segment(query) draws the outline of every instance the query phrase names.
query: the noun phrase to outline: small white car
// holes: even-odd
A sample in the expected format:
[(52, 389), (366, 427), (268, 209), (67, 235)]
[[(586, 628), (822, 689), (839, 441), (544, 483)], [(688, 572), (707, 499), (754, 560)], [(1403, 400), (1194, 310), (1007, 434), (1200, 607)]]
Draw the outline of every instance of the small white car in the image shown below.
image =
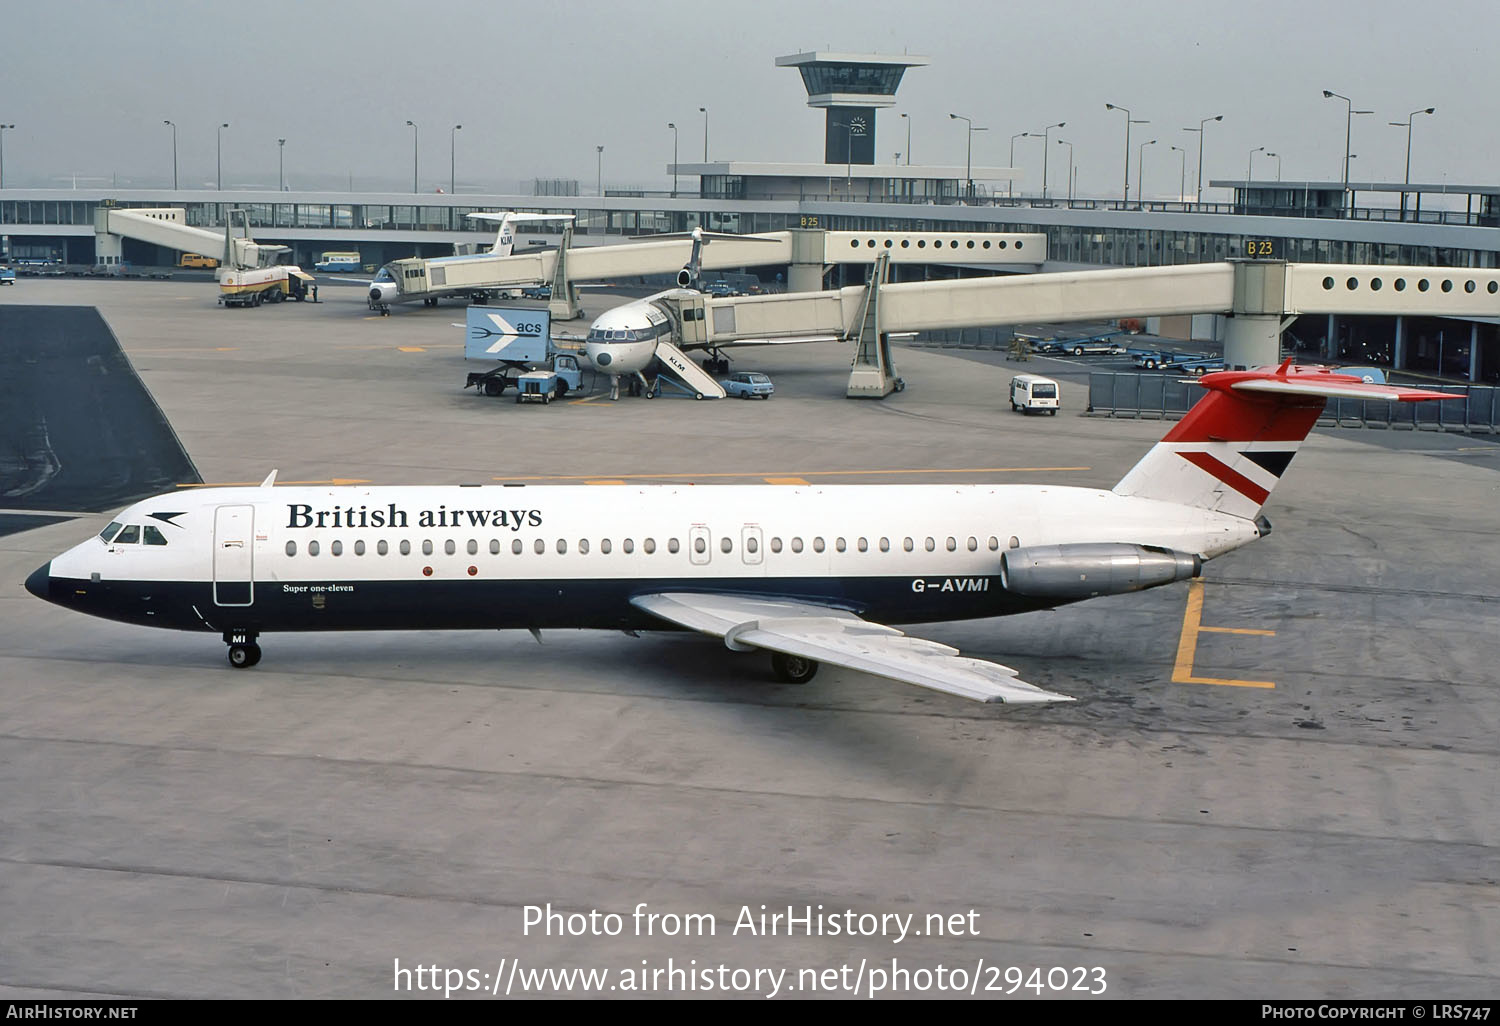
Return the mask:
[(1060, 407), (1060, 389), (1057, 381), (1038, 375), (1020, 374), (1013, 377), (1010, 384), (1010, 402), (1012, 410), (1027, 413), (1033, 410), (1045, 411), (1054, 417)]
[(766, 374), (758, 372), (738, 372), (720, 382), (728, 396), (738, 396), (745, 399), (758, 398), (769, 399), (774, 392), (774, 387), (771, 380)]

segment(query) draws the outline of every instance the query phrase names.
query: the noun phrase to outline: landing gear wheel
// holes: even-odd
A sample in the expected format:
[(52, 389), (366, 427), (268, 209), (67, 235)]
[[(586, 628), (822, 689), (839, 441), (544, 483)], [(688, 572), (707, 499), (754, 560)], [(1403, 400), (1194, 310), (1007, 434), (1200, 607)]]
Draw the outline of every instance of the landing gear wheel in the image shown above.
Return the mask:
[(1158, 365), (1156, 360), (1152, 359), (1148, 359), (1145, 363), (1146, 368), (1149, 370), (1156, 370)]
[(1075, 346), (1072, 350), (1072, 354), (1076, 357), (1081, 357), (1084, 353), (1084, 349), (1080, 346)]
[(704, 394), (700, 392), (696, 392), (694, 396), (695, 400), (701, 400), (704, 398)]
[(231, 666), (237, 669), (241, 669), (253, 667), (260, 661), (262, 653), (258, 643), (230, 645), (228, 651), (228, 659)]
[(771, 661), (772, 668), (778, 679), (786, 683), (797, 684), (805, 684), (815, 676), (819, 667), (819, 662), (804, 657), (777, 652), (772, 654)]

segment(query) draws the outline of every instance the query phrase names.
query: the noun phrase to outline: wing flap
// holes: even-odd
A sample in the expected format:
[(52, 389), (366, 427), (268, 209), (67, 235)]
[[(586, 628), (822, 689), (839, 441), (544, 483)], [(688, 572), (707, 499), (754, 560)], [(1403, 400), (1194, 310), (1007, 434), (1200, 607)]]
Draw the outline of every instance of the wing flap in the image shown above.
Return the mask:
[(661, 593), (634, 597), (631, 604), (670, 623), (722, 638), (727, 646), (738, 651), (753, 647), (807, 658), (978, 701), (1025, 704), (1074, 701), (1069, 697), (1044, 690), (1021, 680), (1013, 668), (960, 655), (956, 649), (925, 639), (909, 637), (894, 628), (867, 621), (846, 610), (804, 601), (761, 599), (719, 594)]

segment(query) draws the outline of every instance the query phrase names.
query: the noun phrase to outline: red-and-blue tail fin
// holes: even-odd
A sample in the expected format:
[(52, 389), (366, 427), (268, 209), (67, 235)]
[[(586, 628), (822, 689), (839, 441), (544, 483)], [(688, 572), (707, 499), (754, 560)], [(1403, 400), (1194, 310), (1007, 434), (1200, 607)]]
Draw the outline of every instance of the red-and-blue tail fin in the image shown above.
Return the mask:
[(1212, 373), (1198, 379), (1209, 391), (1113, 489), (1118, 494), (1150, 498), (1209, 509), (1251, 519), (1257, 516), (1276, 484), (1319, 417), (1329, 396), (1406, 402), (1450, 399), (1456, 396), (1396, 385), (1369, 384), (1360, 378), (1315, 366), (1296, 366), (1289, 359), (1279, 367)]

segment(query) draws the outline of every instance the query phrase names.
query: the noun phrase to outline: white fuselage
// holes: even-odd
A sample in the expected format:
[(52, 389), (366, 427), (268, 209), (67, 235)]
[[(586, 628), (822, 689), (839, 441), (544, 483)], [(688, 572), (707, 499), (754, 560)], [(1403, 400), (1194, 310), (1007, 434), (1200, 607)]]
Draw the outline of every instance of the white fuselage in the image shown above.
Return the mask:
[(659, 340), (674, 341), (675, 333), (671, 318), (656, 300), (679, 293), (697, 295), (690, 290), (669, 290), (607, 310), (592, 322), (585, 343), (587, 354), (597, 369), (613, 376), (628, 376), (643, 373), (655, 358)]
[(1210, 559), (1258, 536), (1253, 522), (1205, 510), (1085, 488), (1030, 486), (685, 486), (601, 487), (488, 485), (455, 487), (219, 488), (149, 498), (119, 513), (117, 523), (153, 528), (166, 544), (112, 543), (94, 537), (57, 557), (26, 586), (56, 603), (108, 618), (175, 628), (219, 631), (447, 627), (605, 627), (636, 629), (660, 626), (629, 604), (632, 594), (696, 590), (815, 600), (887, 622), (910, 623), (991, 616), (1049, 605), (1007, 594), (998, 574), (1001, 554), (1016, 547), (1111, 542), (1157, 546)]

